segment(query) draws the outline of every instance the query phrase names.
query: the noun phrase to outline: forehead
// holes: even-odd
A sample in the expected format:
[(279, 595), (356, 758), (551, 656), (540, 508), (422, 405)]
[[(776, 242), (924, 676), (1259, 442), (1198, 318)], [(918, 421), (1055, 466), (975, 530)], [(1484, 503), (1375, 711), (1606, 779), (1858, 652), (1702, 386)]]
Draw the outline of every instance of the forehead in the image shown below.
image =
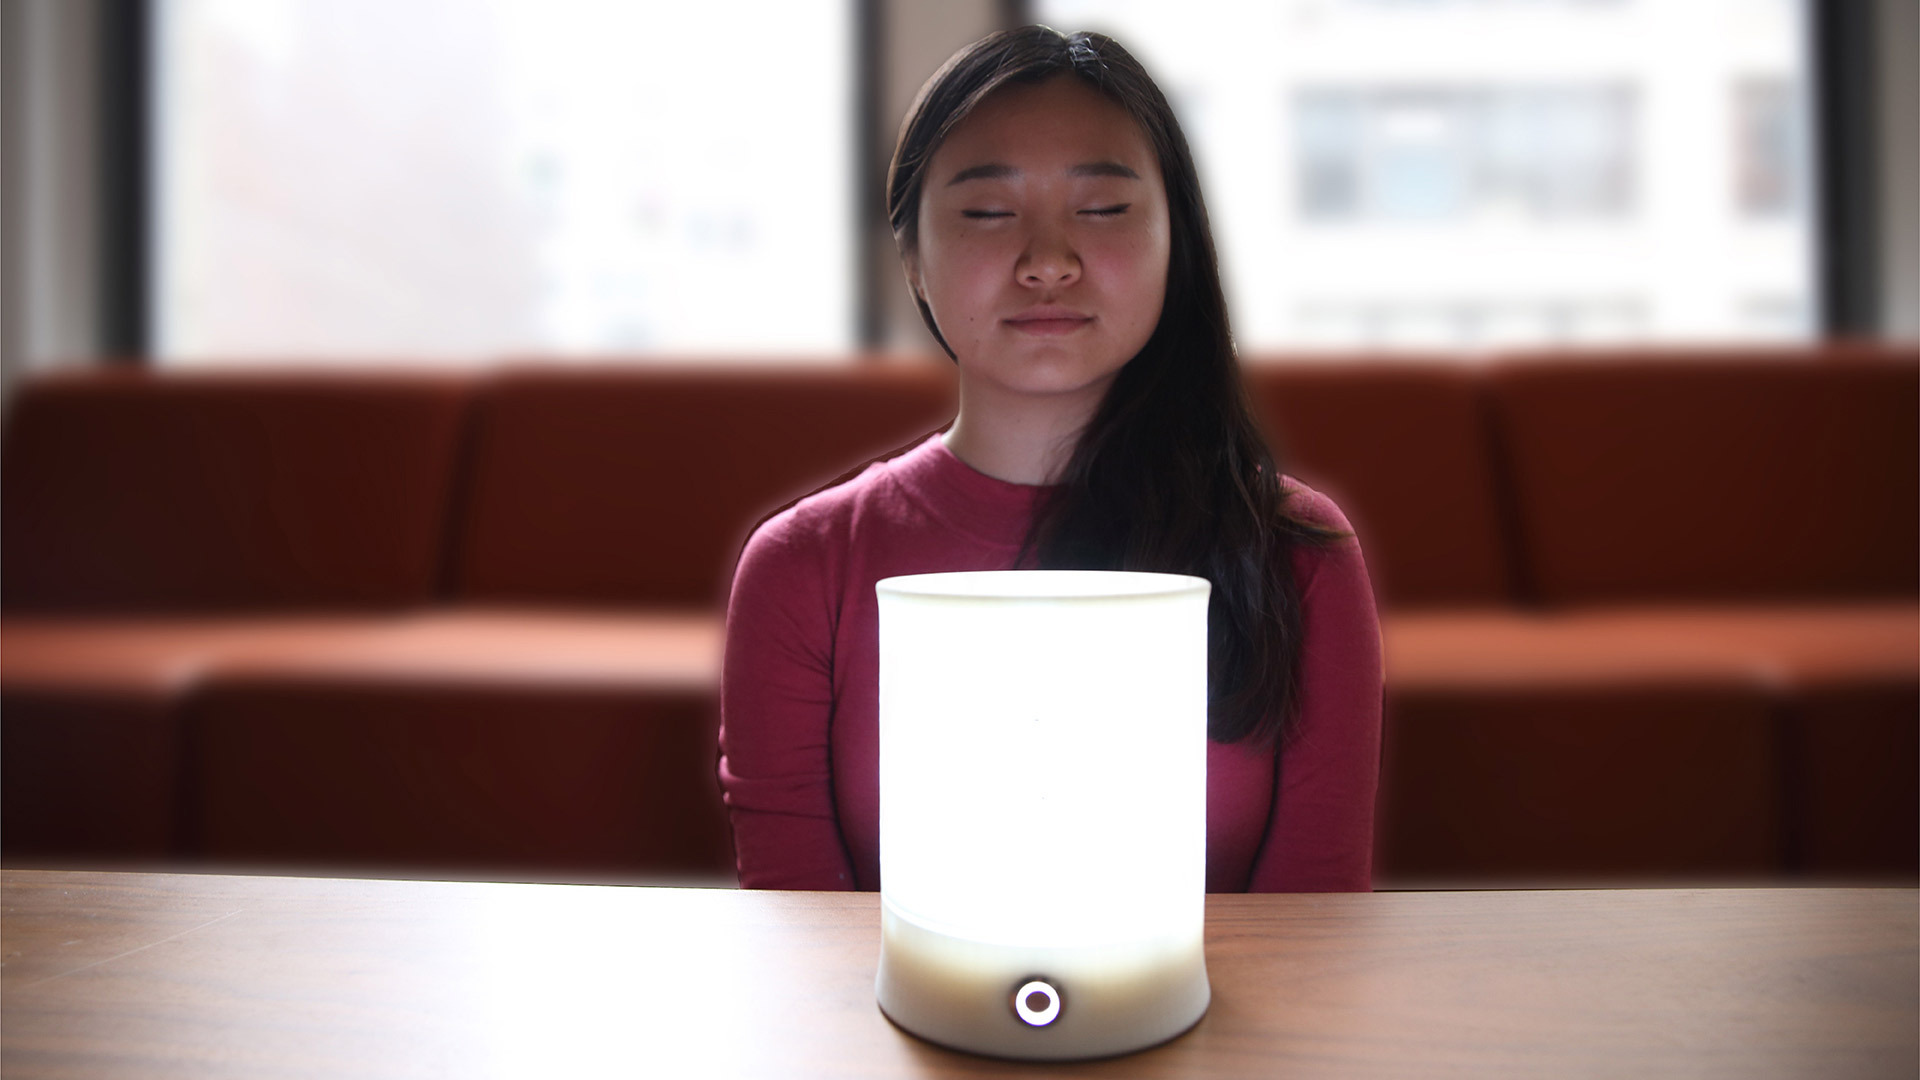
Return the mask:
[(1026, 171), (1063, 169), (1093, 161), (1115, 161), (1133, 167), (1143, 178), (1158, 180), (1157, 158), (1143, 129), (1124, 108), (1075, 77), (1060, 75), (1036, 84), (1010, 84), (993, 92), (951, 132), (932, 157), (929, 179), (933, 188), (946, 184), (959, 170), (987, 163), (1007, 164)]

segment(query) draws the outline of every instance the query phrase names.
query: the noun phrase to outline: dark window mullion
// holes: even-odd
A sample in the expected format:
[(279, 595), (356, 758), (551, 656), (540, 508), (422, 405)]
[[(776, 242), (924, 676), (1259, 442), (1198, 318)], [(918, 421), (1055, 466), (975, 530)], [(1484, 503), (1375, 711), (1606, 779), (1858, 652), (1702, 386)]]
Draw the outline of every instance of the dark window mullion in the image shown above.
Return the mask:
[(863, 353), (876, 353), (884, 344), (886, 336), (885, 294), (882, 289), (881, 238), (890, 234), (884, 206), (884, 172), (891, 149), (882, 138), (886, 61), (885, 50), (885, 0), (853, 0), (854, 37), (853, 126), (854, 181), (852, 186), (855, 203), (852, 218), (856, 240), (854, 256), (856, 320), (855, 345)]
[(107, 363), (139, 366), (148, 362), (152, 341), (149, 303), (150, 261), (148, 223), (152, 174), (148, 104), (155, 88), (150, 60), (151, 4), (146, 0), (100, 0), (98, 31), (98, 170), (99, 334), (101, 351)]
[(1873, 336), (1880, 328), (1877, 152), (1876, 61), (1872, 3), (1815, 3), (1807, 4), (1812, 26), (1818, 141), (1816, 157), (1819, 195), (1817, 241), (1824, 330), (1830, 336)]

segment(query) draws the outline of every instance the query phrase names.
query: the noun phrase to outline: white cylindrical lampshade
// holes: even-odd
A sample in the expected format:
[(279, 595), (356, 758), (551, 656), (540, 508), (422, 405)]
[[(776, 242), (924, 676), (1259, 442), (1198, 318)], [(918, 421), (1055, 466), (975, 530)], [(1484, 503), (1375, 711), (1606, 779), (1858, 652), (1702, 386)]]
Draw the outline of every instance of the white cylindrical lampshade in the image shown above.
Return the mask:
[(880, 850), (883, 934), (876, 993), (882, 1010), (901, 1027), (943, 1045), (1009, 1058), (1062, 1059), (1108, 1056), (1165, 1041), (1197, 1022), (1211, 999), (1203, 955), (1205, 872), (1207, 613), (1210, 584), (1193, 576), (1103, 571), (999, 571), (901, 576), (879, 581)]

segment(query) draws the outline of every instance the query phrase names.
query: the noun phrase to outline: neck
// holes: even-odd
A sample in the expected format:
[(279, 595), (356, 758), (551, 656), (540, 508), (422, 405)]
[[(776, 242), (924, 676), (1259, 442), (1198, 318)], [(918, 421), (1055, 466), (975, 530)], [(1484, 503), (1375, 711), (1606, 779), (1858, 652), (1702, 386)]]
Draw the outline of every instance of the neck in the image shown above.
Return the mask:
[(961, 379), (959, 414), (943, 438), (946, 446), (954, 455), (978, 472), (1012, 483), (1034, 485), (1056, 483), (1072, 454), (1078, 436), (1098, 406), (1106, 387), (1105, 383), (1076, 392), (1053, 395), (1010, 394), (973, 386)]

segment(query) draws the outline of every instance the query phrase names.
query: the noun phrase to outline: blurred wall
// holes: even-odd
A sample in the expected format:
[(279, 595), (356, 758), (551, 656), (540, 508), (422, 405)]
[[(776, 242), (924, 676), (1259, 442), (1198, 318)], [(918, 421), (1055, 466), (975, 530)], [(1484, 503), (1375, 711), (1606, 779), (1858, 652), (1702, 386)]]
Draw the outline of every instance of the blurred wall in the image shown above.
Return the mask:
[(0, 252), (5, 253), (0, 282), (0, 397), (4, 397), (23, 372), (57, 365), (88, 363), (99, 351), (95, 115), (97, 6), (94, 0), (0, 0), (0, 179)]

